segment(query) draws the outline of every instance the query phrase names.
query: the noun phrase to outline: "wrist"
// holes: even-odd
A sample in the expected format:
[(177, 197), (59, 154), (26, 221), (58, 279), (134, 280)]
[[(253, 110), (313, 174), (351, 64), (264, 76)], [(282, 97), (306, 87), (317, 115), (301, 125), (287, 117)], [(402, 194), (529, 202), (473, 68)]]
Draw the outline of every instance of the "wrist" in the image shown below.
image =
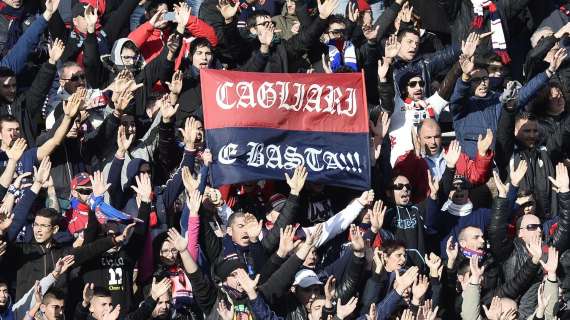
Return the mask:
[(91, 34), (95, 33), (95, 26), (87, 26), (87, 33)]
[(249, 300), (253, 301), (253, 300), (257, 299), (257, 292), (255, 291), (251, 292), (247, 292), (247, 293)]
[(556, 272), (553, 273), (549, 272), (548, 271), (547, 279), (549, 282), (556, 283), (557, 281), (557, 279)]
[(471, 80), (471, 76), (465, 73), (463, 73), (461, 77), (464, 82), (469, 82)]
[(300, 192), (297, 190), (293, 190), (293, 188), (290, 192), (290, 195), (298, 196)]
[(279, 248), (276, 253), (276, 255), (280, 257), (281, 258), (285, 258), (286, 254), (286, 252), (280, 248)]
[(413, 298), (411, 302), (413, 305), (418, 306), (421, 304), (421, 303), (420, 299), (417, 299)]
[(261, 44), (260, 49), (259, 49), (261, 53), (266, 54), (270, 53), (269, 52), (269, 45), (267, 44)]
[(57, 61), (50, 58), (49, 57), (48, 62), (49, 64), (54, 65), (58, 62)]
[(233, 17), (229, 18), (225, 18), (224, 20), (225, 24), (229, 24), (233, 22)]
[(42, 14), (45, 20), (48, 21), (50, 20), (53, 14), (54, 13), (48, 12), (46, 9), (46, 12), (45, 10), (43, 14)]
[(355, 251), (353, 252), (356, 257), (361, 258), (365, 256), (365, 255), (364, 251)]
[(163, 115), (162, 119), (163, 123), (169, 123), (171, 122), (171, 118), (169, 117), (164, 117)]
[(115, 108), (116, 109), (114, 109), (112, 114), (116, 117), (120, 119), (122, 115), (122, 111), (119, 111), (119, 110)]
[(561, 193), (565, 193), (570, 191), (570, 188), (566, 187), (562, 188), (560, 188), (558, 192)]
[(446, 164), (447, 168), (454, 169), (455, 169), (455, 164), (452, 164), (448, 163)]

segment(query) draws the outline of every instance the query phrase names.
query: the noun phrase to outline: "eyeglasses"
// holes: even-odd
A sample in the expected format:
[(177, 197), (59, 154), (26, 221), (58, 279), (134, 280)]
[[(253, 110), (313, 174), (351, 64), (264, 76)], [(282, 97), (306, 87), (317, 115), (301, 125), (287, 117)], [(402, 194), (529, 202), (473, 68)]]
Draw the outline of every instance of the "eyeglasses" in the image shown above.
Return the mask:
[(85, 74), (81, 73), (79, 73), (71, 76), (70, 78), (66, 79), (61, 79), (64, 80), (74, 82), (80, 81), (85, 81), (86, 77), (85, 78)]
[(411, 186), (410, 184), (396, 183), (392, 185), (393, 190), (403, 190), (405, 187), (407, 190), (411, 190)]
[(52, 227), (52, 225), (46, 224), (39, 224), (34, 222), (32, 226), (34, 227), (32, 228), (35, 228), (48, 229)]
[(85, 195), (90, 195), (92, 193), (92, 189), (76, 189), (74, 190), (80, 194)]
[(176, 255), (178, 252), (178, 250), (177, 250), (173, 248), (174, 249), (163, 249), (159, 252), (164, 255), (165, 255), (169, 253), (173, 254), (171, 255)]
[(408, 83), (408, 87), (414, 88), (415, 87), (418, 85), (421, 87), (425, 86), (425, 81), (421, 80), (417, 80), (419, 81), (409, 81)]
[(529, 231), (534, 231), (542, 227), (541, 226), (540, 224), (530, 224), (526, 225), (523, 229), (525, 229)]
[(277, 24), (273, 21), (264, 21), (266, 22), (259, 23), (255, 25), (256, 27), (259, 26), (263, 26), (267, 27), (271, 26), (275, 27), (276, 25)]
[(478, 82), (487, 81), (489, 80), (489, 77), (487, 76), (483, 76), (485, 77), (476, 77), (472, 78), (473, 83), (474, 82)]

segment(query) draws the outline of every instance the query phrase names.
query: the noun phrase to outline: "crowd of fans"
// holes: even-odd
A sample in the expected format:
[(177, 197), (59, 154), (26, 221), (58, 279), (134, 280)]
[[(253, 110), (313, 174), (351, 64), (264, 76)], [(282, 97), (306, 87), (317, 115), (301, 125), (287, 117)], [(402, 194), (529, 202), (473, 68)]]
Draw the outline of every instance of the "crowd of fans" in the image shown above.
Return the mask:
[[(570, 319), (570, 180), (567, 167), (570, 163), (570, 67), (566, 54), (570, 43), (570, 2), (563, 0), (232, 0), (193, 0), (178, 3), (164, 0), (0, 0), (0, 319), (219, 319), (224, 320), (299, 319), (422, 319)], [(301, 165), (278, 181), (251, 181), (214, 188), (208, 172), (216, 160), (205, 140), (200, 70), (215, 69), (298, 74), (363, 72), (370, 119), (371, 188), (365, 192), (323, 185), (311, 177), (311, 172)]]

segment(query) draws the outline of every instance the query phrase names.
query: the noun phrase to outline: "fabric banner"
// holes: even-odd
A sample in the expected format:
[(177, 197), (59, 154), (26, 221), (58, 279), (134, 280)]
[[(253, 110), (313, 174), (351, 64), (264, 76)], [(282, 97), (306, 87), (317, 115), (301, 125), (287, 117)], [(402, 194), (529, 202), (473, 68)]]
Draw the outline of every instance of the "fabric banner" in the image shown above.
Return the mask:
[(215, 158), (210, 170), (213, 186), (265, 179), (284, 179), (284, 172), (290, 171), (300, 164), (307, 168), (309, 181), (338, 186), (364, 190), (370, 188), (370, 156), (368, 115), (363, 76), (359, 73), (321, 74), (286, 74), (258, 73), (211, 70), (202, 70), (200, 75), (207, 144)]

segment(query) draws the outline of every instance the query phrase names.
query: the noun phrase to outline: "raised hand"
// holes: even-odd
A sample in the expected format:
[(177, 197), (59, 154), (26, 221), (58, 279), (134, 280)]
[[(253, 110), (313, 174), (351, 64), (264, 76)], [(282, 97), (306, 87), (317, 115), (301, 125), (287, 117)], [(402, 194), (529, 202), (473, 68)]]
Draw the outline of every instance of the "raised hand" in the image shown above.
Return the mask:
[(450, 144), (448, 149), (444, 154), (443, 156), (446, 162), (447, 167), (451, 168), (455, 168), (456, 164), (460, 157), (461, 153), (461, 147), (458, 141), (457, 140), (453, 140)]
[(258, 273), (255, 278), (256, 279), (251, 279), (247, 273), (242, 269), (241, 268), (236, 270), (236, 279), (240, 285), (243, 290), (245, 291), (248, 296), (250, 300), (255, 300), (257, 297), (257, 287), (260, 277)]
[(315, 247), (322, 234), (323, 229), (324, 227), (323, 223), (318, 223), (320, 224), (317, 224), (313, 232), (307, 235), (304, 244), (309, 247)]
[(413, 6), (410, 6), (410, 2), (406, 2), (402, 7), (399, 13), (400, 18), (402, 22), (408, 23), (411, 22), (413, 14)]
[(264, 29), (258, 35), (258, 39), (261, 45), (260, 47), (260, 51), (265, 54), (267, 54), (274, 38), (275, 26), (270, 23), (268, 23)]
[(165, 94), (158, 102), (162, 117), (162, 118), (163, 123), (170, 123), (172, 119), (175, 115), (179, 107), (179, 104), (173, 105), (168, 94)]
[(527, 161), (523, 159), (519, 163), (516, 169), (514, 169), (514, 164), (511, 165), (510, 170), (510, 182), (514, 187), (518, 187), (520, 183), (524, 177), (527, 171), (528, 167)]
[(67, 256), (59, 258), (57, 262), (53, 271), (53, 274), (55, 278), (59, 277), (60, 275), (64, 273), (73, 265), (75, 261), (74, 258), (76, 258), (72, 255), (67, 255)]
[(177, 5), (174, 5), (175, 18), (177, 23), (177, 32), (181, 34), (185, 33), (184, 32), (190, 16), (191, 14), (191, 9), (186, 2), (181, 2)]
[(120, 310), (121, 308), (120, 304), (118, 304), (109, 312), (103, 315), (103, 316), (102, 320), (115, 320), (119, 319)]
[(112, 185), (105, 182), (105, 179), (101, 171), (97, 171), (89, 178), (91, 179), (93, 192), (93, 196), (97, 197), (102, 196), (106, 193), (108, 189), (108, 188)]
[(65, 49), (65, 45), (62, 40), (56, 38), (53, 43), (54, 44), (48, 45), (49, 60), (48, 58), (48, 63), (55, 65), (59, 60), (61, 57)]
[(480, 135), (478, 136), (477, 147), (478, 152), (479, 156), (484, 157), (487, 153), (493, 141), (493, 133), (491, 129), (487, 129), (486, 134), (484, 138)]
[(412, 301), (415, 305), (419, 305), (421, 302), (427, 291), (429, 287), (429, 281), (428, 277), (422, 275), (418, 275), (418, 276), (414, 283), (412, 287)]
[(87, 92), (86, 88), (78, 88), (76, 92), (71, 95), (67, 101), (63, 100), (63, 107), (64, 115), (69, 118), (74, 119), (78, 112), (84, 109)]
[(374, 199), (374, 191), (371, 189), (372, 190), (364, 191), (358, 199), (357, 197), (357, 201), (363, 206), (367, 206), (373, 203)]
[(82, 299), (83, 297), (82, 303), (83, 307), (85, 307), (89, 306), (90, 302), (93, 297), (94, 293), (94, 284), (92, 283), (86, 283), (83, 290), (82, 295)]
[(155, 14), (153, 15), (149, 21), (150, 25), (154, 28), (157, 29), (161, 29), (167, 26), (168, 22), (168, 21), (164, 19), (164, 15), (167, 11), (166, 9), (162, 8), (158, 10), (157, 10)]
[(551, 72), (551, 73), (555, 73), (559, 68), (566, 58), (568, 54), (567, 50), (564, 48), (559, 48), (554, 55), (554, 56), (547, 70)]
[(390, 118), (388, 113), (386, 112), (381, 112), (378, 117), (375, 124), (370, 119), (369, 124), (369, 126), (374, 135), (375, 139), (377, 136), (381, 141), (386, 136), (390, 123), (391, 118)]
[(350, 2), (348, 6), (348, 19), (353, 22), (353, 23), (357, 21), (359, 15), (359, 11), (356, 2)]
[(185, 189), (186, 189), (187, 193), (192, 193), (193, 191), (198, 189), (200, 182), (201, 178), (201, 174), (196, 178), (193, 177), (188, 167), (187, 168), (186, 166), (182, 168), (182, 178)]
[(329, 304), (329, 302), (332, 308), (332, 302), (336, 297), (336, 281), (335, 277), (332, 275), (328, 277), (326, 282), (324, 286), (325, 302), (325, 304)]
[(426, 253), (425, 257), (425, 261), (430, 271), (430, 276), (434, 278), (437, 278), (439, 273), (439, 269), (440, 269), (442, 263), (442, 259), (434, 253), (433, 252), (429, 254), (429, 257)]
[(333, 13), (338, 6), (339, 4), (339, 0), (325, 0), (321, 2), (321, 0), (318, 0), (317, 3), (318, 7), (319, 17), (320, 19), (325, 20)]
[(286, 172), (285, 175), (286, 181), (290, 188), (290, 194), (293, 195), (298, 196), (303, 188), (307, 177), (308, 173), (305, 167), (301, 166), (299, 166), (294, 169), (293, 177), (290, 177)]
[(105, 90), (110, 90), (114, 92), (121, 92), (126, 91), (133, 92), (144, 85), (141, 83), (137, 84), (132, 73), (129, 70), (125, 69), (119, 72), (113, 81)]
[(474, 285), (479, 285), (481, 282), (484, 272), (485, 267), (479, 267), (479, 260), (477, 256), (472, 256), (470, 259), (470, 283)]
[(133, 92), (128, 90), (123, 90), (125, 91), (114, 91), (111, 98), (114, 105), (115, 110), (119, 113), (122, 114), (126, 110), (134, 96)]
[(428, 182), (430, 189), (430, 198), (433, 200), (437, 200), (438, 196), (439, 186), (440, 186), (439, 181), (440, 180), (435, 177), (432, 177), (431, 170), (429, 169), (427, 169)]
[(7, 203), (3, 203), (1, 208), (0, 209), (1, 210), (0, 215), (0, 231), (4, 232), (6, 230), (10, 227), (12, 223), (14, 218), (14, 214), (12, 212), (4, 210), (4, 205), (6, 204), (7, 206)]
[(156, 301), (160, 297), (166, 293), (168, 292), (168, 291), (171, 287), (171, 280), (166, 277), (161, 280), (161, 281), (157, 282), (155, 277), (153, 279), (150, 292), (152, 299)]
[(186, 250), (187, 250), (188, 240), (184, 237), (174, 228), (170, 228), (167, 232), (168, 236), (168, 240), (174, 247), (178, 252), (182, 252)]
[(498, 296), (494, 296), (488, 309), (487, 306), (483, 305), (483, 309), (487, 319), (492, 320), (499, 320), (501, 313), (501, 306), (500, 299)]
[(545, 263), (541, 260), (540, 262), (542, 266), (550, 281), (556, 281), (556, 271), (558, 267), (559, 262), (558, 258), (559, 254), (557, 249), (556, 248), (551, 246), (548, 250), (548, 255), (547, 262)]
[[(28, 187), (30, 186), (29, 184), (23, 185), (21, 185), (22, 182), (24, 178), (26, 178), (32, 175), (32, 173), (30, 172), (24, 172), (15, 179), (14, 180), (12, 184), (15, 187), (19, 189)], [(43, 188), (43, 185), (42, 186)], [(11, 212), (11, 209), (10, 210)]]
[(475, 69), (474, 56), (472, 56), (460, 55), (459, 59), (459, 63), (462, 71), (464, 75), (470, 76), (471, 72)]
[(322, 63), (323, 69), (326, 74), (331, 74), (333, 73), (330, 60), (326, 57), (328, 56), (324, 54), (322, 54)]
[(202, 194), (200, 194), (199, 190), (194, 190), (193, 192), (189, 193), (189, 197), (187, 201), (187, 203), (189, 210), (189, 215), (197, 218), (199, 211), (202, 201)]
[(37, 170), (34, 168), (35, 171), (34, 176), (34, 182), (36, 182), (40, 184), (41, 185), (45, 184), (46, 182), (49, 178), (52, 164), (49, 157), (45, 157), (41, 162), (40, 165)]
[(217, 306), (217, 311), (220, 316), (223, 320), (233, 320), (234, 318), (234, 308), (232, 304), (231, 306), (231, 303), (229, 308), (227, 307), (225, 301), (224, 303), (224, 299), (220, 299), (220, 300)]
[(261, 233), (263, 225), (263, 220), (256, 221), (258, 220), (251, 214), (246, 214), (245, 220), (248, 236), (251, 242), (254, 243), (258, 241), (259, 240), (259, 236)]
[(401, 46), (401, 45), (398, 41), (397, 37), (395, 34), (390, 36), (387, 40), (385, 44), (385, 52), (384, 54), (385, 58), (391, 59), (397, 56), (400, 50)]
[(134, 140), (135, 135), (133, 134), (129, 135), (129, 137), (127, 138), (125, 126), (121, 125), (120, 125), (118, 129), (117, 138), (117, 154), (120, 158), (124, 158), (125, 155)]
[(387, 76), (390, 68), (391, 62), (389, 58), (385, 57), (384, 58), (380, 58), (378, 61), (378, 67), (377, 71), (380, 83), (384, 83), (388, 81), (388, 77)]
[(6, 253), (7, 247), (7, 242), (5, 241), (0, 240), (0, 257), (4, 255)]
[(413, 312), (409, 309), (405, 309), (402, 313), (401, 317), (398, 318), (398, 320), (414, 320), (414, 316)]
[(387, 208), (380, 199), (374, 203), (370, 217), (371, 223), (371, 231), (376, 234), (379, 232), (383, 225), (385, 215)]
[(131, 231), (135, 227), (136, 223), (132, 223), (128, 225), (127, 225), (123, 231), (120, 235), (115, 237), (115, 241), (119, 244), (123, 243), (128, 237)]
[(168, 55), (167, 59), (170, 61), (173, 61), (174, 57), (180, 46), (180, 38), (178, 34), (174, 33), (173, 33), (168, 37), (166, 47), (167, 45), (168, 51)]
[(147, 173), (142, 173), (135, 177), (136, 186), (130, 186), (135, 191), (142, 202), (150, 203), (152, 199), (153, 188), (150, 177)]
[(374, 251), (373, 256), (374, 268), (374, 272), (379, 275), (382, 271), (384, 269), (385, 263), (384, 256), (383, 256), (381, 251), (379, 248), (375, 248)]
[(498, 191), (498, 196), (501, 198), (506, 198), (507, 196), (508, 189), (508, 185), (503, 183), (503, 182), (500, 177), (498, 172), (495, 170), (494, 169), (493, 174), (495, 185)]
[(46, 0), (45, 5), (46, 10), (44, 11), (43, 15), (46, 21), (49, 21), (53, 15), (57, 10), (60, 2), (60, 0)]
[[(183, 74), (181, 70), (177, 70), (173, 75), (171, 81), (172, 82), (165, 82), (168, 87), (171, 93), (178, 95), (180, 94), (182, 90), (183, 80)], [(164, 118), (164, 113), (163, 116)]]
[(280, 229), (279, 248), (278, 246), (277, 254), (279, 257), (284, 258), (291, 252), (292, 252), (294, 248), (300, 244), (301, 240), (294, 241), (297, 228), (291, 225), (287, 225), (284, 229)]
[(462, 41), (462, 45), (461, 50), (462, 50), (462, 54), (469, 58), (473, 57), (477, 48), (480, 42), (480, 35), (474, 32), (473, 32), (468, 35), (467, 39)]
[(196, 141), (197, 140), (198, 130), (199, 123), (192, 117), (188, 117), (185, 122), (185, 126), (184, 129), (178, 128), (181, 133), (183, 137), (184, 142), (188, 150), (194, 150)]
[(553, 190), (554, 190), (558, 193), (565, 193), (570, 191), (570, 180), (568, 175), (568, 171), (566, 167), (563, 163), (559, 163), (556, 167), (556, 179), (549, 177), (549, 179), (551, 182), (553, 186)]
[(363, 233), (359, 230), (357, 226), (353, 224), (351, 224), (349, 232), (351, 239), (351, 244), (353, 251), (355, 254), (360, 253), (363, 257), (364, 253), (365, 245), (363, 237)]
[(537, 319), (543, 319), (544, 317), (544, 313), (547, 307), (549, 302), (553, 297), (549, 295), (547, 296), (545, 295), (544, 290), (544, 282), (542, 282), (539, 286), (537, 293), (537, 300), (536, 315)]
[(379, 26), (374, 27), (369, 25), (363, 25), (362, 29), (363, 31), (363, 33), (368, 42), (373, 43), (375, 42), (378, 34), (379, 28)]
[(239, 8), (239, 6), (240, 5), (231, 3), (231, 1), (221, 0), (219, 0), (219, 4), (217, 6), (218, 9), (224, 18), (226, 22), (227, 23), (231, 22), (236, 14)]
[(343, 305), (341, 300), (340, 297), (337, 301), (337, 309), (336, 314), (337, 318), (342, 320), (346, 318), (352, 314), (356, 308), (358, 302), (358, 298), (356, 297), (351, 297), (349, 301), (345, 304)]
[(85, 9), (84, 14), (84, 18), (87, 28), (87, 32), (90, 33), (94, 33), (98, 19), (98, 10), (90, 5), (88, 5)]
[(539, 263), (542, 256), (542, 241), (540, 235), (535, 235), (530, 241), (530, 242), (525, 245), (532, 258), (532, 262), (535, 264)]
[(18, 161), (26, 150), (27, 146), (26, 140), (23, 138), (17, 138), (10, 148), (6, 151), (5, 152), (8, 157), (9, 160)]
[(396, 277), (394, 283), (394, 290), (401, 296), (406, 289), (412, 286), (417, 277), (419, 269), (416, 266), (409, 268), (404, 274), (400, 276), (399, 271), (395, 270)]
[(370, 308), (368, 314), (366, 316), (366, 320), (375, 320), (377, 319), (377, 315), (376, 304), (372, 303), (370, 306)]
[(448, 263), (447, 267), (448, 269), (452, 269), (455, 261), (458, 255), (459, 249), (458, 244), (453, 240), (453, 236), (450, 236), (447, 241), (446, 246), (446, 253), (448, 257)]

